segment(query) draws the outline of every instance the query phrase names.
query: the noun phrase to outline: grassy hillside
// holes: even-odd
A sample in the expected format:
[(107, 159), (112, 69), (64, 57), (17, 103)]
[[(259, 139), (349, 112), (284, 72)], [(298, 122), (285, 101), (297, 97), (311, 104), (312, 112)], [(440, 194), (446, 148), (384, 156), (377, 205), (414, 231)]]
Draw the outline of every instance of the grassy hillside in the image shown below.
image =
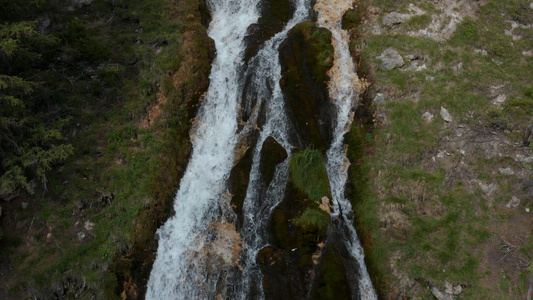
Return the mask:
[[(359, 72), (374, 81), (366, 100), (373, 103), (373, 127), (354, 125), (350, 136), (363, 141), (365, 147), (351, 144), (353, 194), (358, 226), (367, 250), (367, 260), (381, 294), (385, 298), (411, 297), (429, 299), (444, 291), (447, 283), (463, 290), (456, 296), (461, 299), (523, 299), (532, 283), (531, 263), (533, 259), (533, 219), (530, 211), (533, 205), (533, 172), (531, 148), (523, 140), (525, 131), (531, 126), (533, 67), (533, 9), (527, 1), (417, 1), (413, 2), (376, 0), (371, 3), (360, 3), (359, 7), (366, 7), (363, 27), (351, 26), (352, 35), (365, 37), (352, 43), (353, 51), (364, 60)], [(383, 53), (388, 49), (396, 50), (399, 59), (393, 68), (385, 67)]]
[(38, 66), (26, 71), (28, 78), (36, 78), (55, 97), (51, 108), (67, 122), (62, 131), (65, 141), (73, 146), (73, 155), (55, 165), (48, 173), (47, 187), (36, 181), (30, 182), (31, 189), (19, 189), (17, 197), (9, 202), (2, 202), (0, 254), (2, 278), (0, 296), (5, 298), (42, 297), (72, 298), (75, 294), (84, 299), (93, 296), (100, 298), (136, 297), (141, 293), (153, 259), (155, 230), (167, 216), (190, 150), (188, 128), (200, 97), (207, 87), (213, 47), (204, 26), (208, 21), (207, 7), (200, 1), (111, 1), (96, 0), (83, 3), (54, 1), (9, 7), (24, 11), (13, 22), (24, 20), (38, 20), (38, 29), (59, 40), (53, 53), (43, 57)]

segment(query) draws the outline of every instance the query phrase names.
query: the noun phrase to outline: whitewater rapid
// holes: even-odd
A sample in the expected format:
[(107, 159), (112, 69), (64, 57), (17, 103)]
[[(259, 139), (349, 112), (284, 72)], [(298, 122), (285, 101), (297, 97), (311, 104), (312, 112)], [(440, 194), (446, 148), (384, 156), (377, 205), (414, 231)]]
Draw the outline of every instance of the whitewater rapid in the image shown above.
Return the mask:
[[(203, 251), (210, 252), (218, 250), (209, 248), (209, 242), (203, 237), (211, 230), (217, 230), (209, 227), (215, 222), (225, 222), (221, 218), (230, 208), (225, 194), (227, 181), (233, 162), (233, 154), (236, 143), (237, 117), (240, 92), (239, 80), (243, 65), (244, 41), (248, 27), (259, 19), (258, 5), (260, 0), (207, 0), (212, 16), (208, 32), (216, 44), (217, 56), (213, 64), (210, 76), (210, 85), (197, 118), (197, 126), (194, 130), (192, 139), (193, 145), (192, 155), (174, 202), (175, 216), (171, 217), (158, 231), (159, 243), (157, 254), (149, 280), (146, 299), (202, 299), (212, 297), (210, 293), (216, 289), (216, 278), (208, 278), (206, 267), (212, 267), (207, 254)], [(221, 264), (231, 264), (231, 259), (224, 253), (220, 253)]]
[(346, 11), (352, 7), (353, 0), (318, 0), (315, 6), (318, 16), (317, 24), (330, 30), (332, 34), (332, 44), (334, 48), (334, 64), (328, 74), (330, 78), (329, 87), (329, 95), (337, 110), (332, 146), (328, 149), (326, 167), (331, 187), (334, 206), (333, 217), (343, 217), (342, 225), (345, 233), (343, 237), (346, 247), (358, 264), (359, 298), (367, 300), (378, 299), (364, 262), (364, 251), (359, 241), (356, 230), (353, 226), (353, 221), (350, 216), (353, 216), (351, 204), (345, 196), (345, 188), (348, 176), (349, 161), (346, 156), (346, 147), (344, 143), (344, 135), (349, 131), (354, 115), (353, 111), (357, 108), (361, 85), (349, 49), (349, 36), (341, 27), (342, 17)]

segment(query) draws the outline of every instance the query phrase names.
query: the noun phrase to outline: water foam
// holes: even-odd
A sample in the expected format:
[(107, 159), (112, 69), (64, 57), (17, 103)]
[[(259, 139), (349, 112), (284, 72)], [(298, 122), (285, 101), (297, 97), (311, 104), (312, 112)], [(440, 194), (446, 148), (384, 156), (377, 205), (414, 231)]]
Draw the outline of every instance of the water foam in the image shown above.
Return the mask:
[(349, 36), (341, 27), (342, 16), (352, 5), (352, 0), (318, 0), (314, 9), (319, 13), (317, 24), (331, 31), (332, 35), (332, 43), (334, 47), (334, 64), (329, 73), (330, 78), (329, 87), (330, 98), (334, 101), (337, 111), (337, 119), (333, 135), (334, 139), (330, 148), (327, 152), (327, 163), (326, 167), (332, 190), (332, 194), (335, 211), (334, 216), (342, 217), (345, 231), (349, 234), (344, 236), (346, 246), (353, 258), (357, 261), (359, 274), (358, 278), (359, 298), (364, 299), (378, 299), (364, 263), (364, 251), (359, 241), (353, 222), (350, 218), (352, 209), (350, 203), (344, 194), (348, 173), (349, 162), (345, 153), (344, 135), (348, 132), (353, 119), (353, 109), (357, 106), (361, 85), (356, 73), (354, 64), (348, 47)]
[(215, 276), (208, 276), (210, 269), (230, 268), (229, 263), (234, 259), (232, 239), (226, 240), (227, 243), (218, 243), (216, 249), (209, 246), (213, 240), (220, 240), (224, 233), (217, 224), (224, 224), (222, 217), (227, 213), (228, 200), (225, 194), (226, 184), (233, 162), (233, 152), (236, 144), (237, 116), (240, 91), (239, 80), (243, 65), (244, 47), (243, 42), (248, 26), (257, 21), (259, 0), (207, 0), (212, 14), (212, 21), (209, 28), (209, 36), (215, 41), (217, 56), (213, 64), (210, 79), (210, 85), (197, 118), (197, 126), (194, 133), (192, 156), (174, 202), (175, 216), (171, 217), (158, 231), (159, 243), (157, 255), (148, 284), (147, 299), (190, 299), (213, 298), (218, 280)]

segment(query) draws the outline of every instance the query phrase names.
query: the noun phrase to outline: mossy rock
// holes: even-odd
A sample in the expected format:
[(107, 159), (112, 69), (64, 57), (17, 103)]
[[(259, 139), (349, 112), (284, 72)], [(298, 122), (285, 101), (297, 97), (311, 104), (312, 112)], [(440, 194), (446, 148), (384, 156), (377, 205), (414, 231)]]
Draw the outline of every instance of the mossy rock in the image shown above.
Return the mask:
[(199, 1), (198, 6), (198, 10), (200, 14), (201, 22), (202, 26), (203, 26), (207, 29), (212, 19), (211, 13), (210, 12), (206, 1)]
[(270, 228), (272, 234), (271, 239), (273, 244), (280, 248), (287, 250), (293, 248), (295, 245), (289, 224), (289, 219), (287, 216), (287, 212), (282, 208), (278, 205), (273, 211), (271, 219)]
[[(307, 296), (313, 280), (309, 275), (316, 267), (313, 262), (312, 256), (318, 248), (318, 243), (325, 240), (330, 220), (329, 214), (321, 210), (310, 194), (327, 196), (331, 197), (330, 187), (325, 168), (324, 159), (319, 150), (308, 149), (294, 154), (291, 159), (290, 178), (283, 201), (274, 209), (269, 226), (271, 232), (270, 239), (271, 249), (267, 249), (257, 257), (264, 275), (263, 287), (267, 299), (274, 299), (287, 298), (286, 292), (292, 293), (290, 299), (301, 297)], [(313, 222), (309, 223), (296, 221), (311, 212), (314, 216), (318, 216), (319, 223)], [(315, 190), (317, 178), (326, 183)]]
[(286, 150), (272, 137), (268, 137), (264, 142), (261, 150), (260, 163), (260, 171), (268, 186), (272, 180), (275, 172), (276, 166), (285, 160), (288, 156)]
[(320, 274), (316, 288), (314, 292), (313, 299), (330, 299), (334, 300), (347, 299), (352, 299), (351, 294), (350, 286), (347, 279), (344, 265), (340, 254), (332, 249), (329, 249), (324, 255), (321, 265)]
[(261, 45), (283, 29), (284, 25), (289, 21), (294, 11), (294, 9), (289, 0), (269, 0), (267, 1), (263, 1), (261, 8), (261, 16), (256, 24), (252, 24), (248, 29), (248, 34), (245, 40), (247, 47), (245, 55), (245, 61), (247, 61), (256, 55)]
[[(358, 230), (358, 235), (362, 245), (365, 249), (365, 263), (378, 294), (382, 291), (389, 289), (390, 279), (390, 274), (385, 273), (381, 265), (382, 258), (381, 245), (377, 245), (373, 238), (373, 232), (374, 228), (379, 228), (379, 221), (372, 218), (366, 218), (367, 214), (376, 215), (369, 211), (363, 202), (371, 200), (370, 191), (370, 186), (371, 178), (367, 176), (369, 166), (364, 163), (365, 152), (369, 147), (369, 135), (371, 135), (372, 107), (367, 105), (372, 100), (371, 94), (366, 94), (362, 106), (361, 104), (356, 112), (356, 118), (352, 124), (350, 130), (345, 136), (346, 144), (348, 145), (347, 156), (351, 163), (348, 172), (348, 182), (345, 193), (352, 205), (355, 214), (354, 225)], [(391, 234), (398, 234), (395, 231)]]
[(331, 32), (324, 28), (320, 28), (311, 22), (303, 22), (295, 26), (288, 34), (287, 38), (280, 46), (280, 52), (282, 72), (281, 86), (285, 96), (289, 118), (293, 126), (293, 133), (298, 141), (298, 147), (305, 148), (312, 145), (324, 153), (328, 149), (332, 139), (332, 121), (335, 111), (333, 104), (329, 102), (328, 83), (329, 78), (327, 73), (332, 66), (334, 50), (331, 44)]
[(290, 252), (278, 249), (268, 246), (259, 251), (257, 258), (257, 262), (261, 269), (263, 274), (263, 287), (265, 299), (306, 299), (306, 295), (305, 274), (302, 273), (292, 261)]
[(364, 140), (365, 132), (364, 128), (360, 124), (360, 123), (356, 121), (352, 123), (349, 132), (345, 136), (345, 140), (348, 146), (347, 157), (352, 163), (359, 160), (363, 157), (364, 153), (363, 140)]
[(288, 250), (297, 247), (296, 243), (297, 227), (292, 225), (290, 220), (297, 216), (300, 212), (305, 210), (309, 206), (310, 201), (306, 200), (306, 195), (295, 188), (293, 184), (289, 182), (286, 191), (286, 195), (280, 204), (274, 208), (269, 227), (271, 231), (271, 236), (270, 243), (276, 247)]
[(269, 227), (271, 231), (270, 244), (269, 249), (263, 249), (258, 256), (258, 261), (263, 272), (264, 278), (263, 286), (266, 299), (306, 299), (308, 289), (311, 283), (308, 275), (313, 269), (312, 255), (317, 249), (318, 243), (324, 239), (324, 234), (316, 230), (293, 225), (291, 219), (295, 217), (301, 212), (316, 204), (309, 200), (305, 200), (305, 195), (297, 189), (289, 182), (285, 199), (274, 209)]
[[(278, 248), (291, 253), (291, 261), (304, 273), (308, 271), (308, 267), (312, 267), (312, 261), (311, 256), (317, 248), (317, 244), (325, 238), (327, 226), (325, 227), (308, 226), (301, 224), (296, 224), (292, 221), (299, 217), (304, 211), (318, 209), (318, 205), (307, 198), (305, 193), (302, 192), (289, 182), (287, 189), (286, 195), (282, 202), (274, 209), (269, 226), (271, 231), (270, 244)], [(291, 249), (297, 249), (294, 253)], [(329, 218), (326, 213), (326, 218)]]

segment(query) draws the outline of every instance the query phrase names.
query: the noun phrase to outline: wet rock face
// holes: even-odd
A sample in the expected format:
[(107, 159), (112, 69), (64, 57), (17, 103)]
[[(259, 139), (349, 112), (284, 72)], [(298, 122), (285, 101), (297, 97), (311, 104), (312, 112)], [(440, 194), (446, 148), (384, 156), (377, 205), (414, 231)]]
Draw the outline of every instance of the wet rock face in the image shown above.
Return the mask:
[(257, 24), (252, 24), (248, 29), (248, 34), (245, 40), (247, 46), (247, 50), (245, 56), (245, 62), (256, 55), (261, 45), (283, 29), (284, 24), (288, 22), (294, 12), (294, 8), (290, 0), (268, 0), (263, 2), (261, 8), (261, 16), (259, 19)]
[(264, 275), (263, 286), (266, 299), (307, 299), (313, 289), (313, 283), (317, 266), (314, 262), (313, 255), (317, 250), (320, 243), (325, 237), (325, 232), (320, 232), (314, 228), (306, 228), (295, 225), (291, 220), (313, 205), (318, 205), (308, 200), (308, 195), (297, 188), (289, 181), (285, 198), (273, 211), (269, 226), (271, 234), (270, 239), (270, 246), (262, 250), (258, 256), (258, 262)]
[(352, 299), (352, 295), (348, 281), (346, 277), (346, 271), (340, 253), (332, 249), (329, 248), (322, 261), (322, 265), (314, 294), (314, 299), (333, 299), (337, 300), (344, 299)]
[(250, 147), (245, 153), (244, 155), (234, 167), (231, 172), (228, 182), (228, 186), (229, 192), (233, 195), (231, 199), (231, 205), (233, 209), (237, 216), (237, 227), (239, 228), (242, 224), (243, 220), (243, 216), (242, 211), (243, 205), (246, 195), (253, 159), (253, 147)]
[[(267, 0), (261, 2), (261, 16), (256, 24), (252, 24), (248, 29), (248, 33), (244, 40), (246, 46), (246, 50), (244, 59), (248, 64), (249, 73), (253, 73), (257, 66), (257, 62), (250, 60), (257, 54), (261, 47), (268, 40), (283, 29), (285, 23), (289, 21), (294, 12), (294, 8), (291, 1), (287, 0)], [(244, 84), (242, 101), (241, 102), (241, 118), (245, 123), (249, 120), (254, 110), (259, 108), (258, 125), (260, 128), (264, 125), (265, 119), (265, 103), (258, 99), (259, 96), (251, 81), (253, 77), (248, 74)], [(266, 88), (271, 92), (273, 87), (267, 86)], [(261, 105), (256, 109), (255, 105)]]
[(299, 212), (305, 209), (306, 204), (302, 199), (306, 196), (300, 192), (289, 183), (286, 198), (274, 209), (269, 226), (271, 231), (270, 246), (261, 250), (258, 255), (257, 262), (261, 268), (263, 275), (263, 287), (266, 299), (307, 299), (307, 295), (311, 284), (311, 279), (309, 275), (312, 271), (312, 263), (311, 256), (316, 249), (317, 239), (317, 233), (297, 227), (290, 222)]
[(288, 114), (293, 126), (293, 132), (300, 148), (305, 148), (310, 145), (324, 152), (328, 149), (332, 139), (331, 135), (335, 110), (329, 100), (327, 82), (329, 78), (327, 73), (333, 64), (333, 48), (331, 44), (331, 33), (326, 29), (317, 27), (313, 22), (304, 22), (295, 26), (289, 33), (287, 38), (280, 46), (280, 52), (282, 72), (281, 86), (285, 96)]
[(304, 284), (301, 279), (299, 271), (297, 267), (291, 260), (290, 255), (288, 252), (268, 246), (262, 249), (258, 254), (258, 263), (263, 273), (267, 275), (263, 279), (263, 286), (265, 299), (307, 299), (307, 293), (304, 288)]
[(287, 153), (285, 149), (272, 137), (268, 137), (264, 142), (261, 150), (260, 169), (262, 175), (266, 182), (267, 187), (269, 185), (273, 178), (276, 167), (279, 163), (283, 162), (287, 157)]
[(198, 5), (198, 9), (200, 13), (201, 21), (202, 26), (203, 26), (206, 28), (208, 28), (210, 23), (212, 19), (211, 14), (207, 5), (206, 1), (200, 1)]

